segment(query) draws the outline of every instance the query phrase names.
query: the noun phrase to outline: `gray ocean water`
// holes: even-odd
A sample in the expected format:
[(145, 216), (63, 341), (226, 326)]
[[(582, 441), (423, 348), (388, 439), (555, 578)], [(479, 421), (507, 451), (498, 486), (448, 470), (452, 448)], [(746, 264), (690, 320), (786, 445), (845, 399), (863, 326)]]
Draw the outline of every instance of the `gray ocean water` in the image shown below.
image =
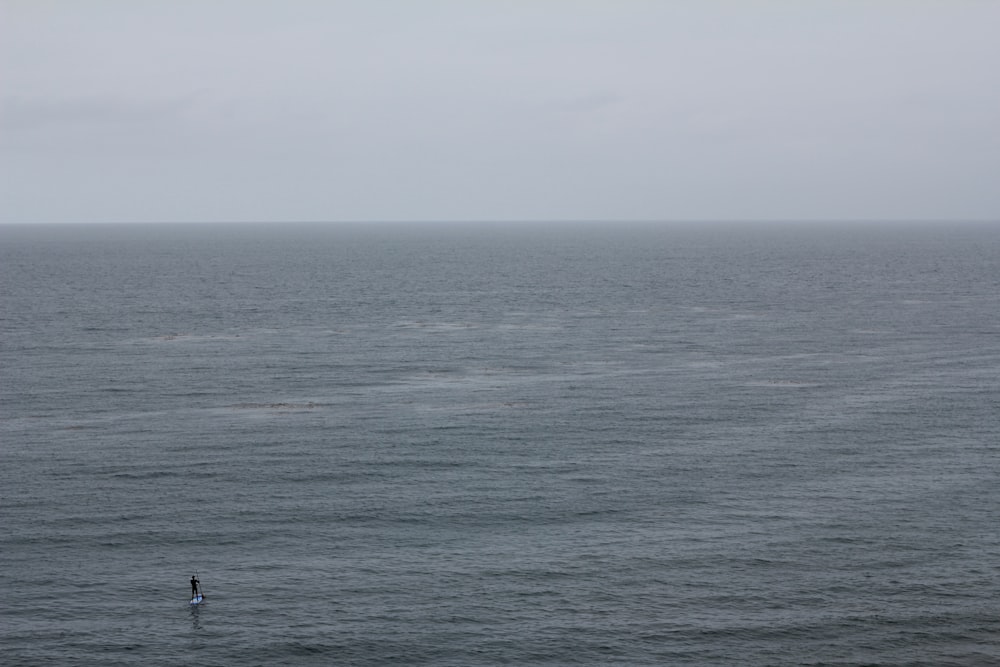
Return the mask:
[[(3, 665), (998, 665), (1000, 653), (1000, 225), (559, 225), (558, 226), (240, 225), (7, 226), (0, 228), (0, 492), (2, 496), (0, 648)], [(207, 603), (190, 607), (188, 579), (198, 573)]]

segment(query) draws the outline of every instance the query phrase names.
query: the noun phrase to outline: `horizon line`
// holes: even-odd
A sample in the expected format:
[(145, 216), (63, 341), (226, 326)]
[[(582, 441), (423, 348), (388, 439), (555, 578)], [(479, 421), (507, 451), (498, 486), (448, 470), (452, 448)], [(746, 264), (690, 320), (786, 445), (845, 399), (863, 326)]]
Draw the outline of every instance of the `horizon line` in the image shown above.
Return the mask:
[(776, 218), (728, 219), (724, 218), (698, 219), (672, 218), (599, 218), (477, 219), (351, 219), (329, 220), (306, 219), (266, 220), (70, 220), (0, 221), (0, 226), (57, 225), (279, 225), (286, 224), (309, 225), (420, 225), (434, 224), (441, 225), (515, 224), (519, 225), (542, 224), (941, 224), (983, 224), (1000, 223), (1000, 216), (993, 218)]

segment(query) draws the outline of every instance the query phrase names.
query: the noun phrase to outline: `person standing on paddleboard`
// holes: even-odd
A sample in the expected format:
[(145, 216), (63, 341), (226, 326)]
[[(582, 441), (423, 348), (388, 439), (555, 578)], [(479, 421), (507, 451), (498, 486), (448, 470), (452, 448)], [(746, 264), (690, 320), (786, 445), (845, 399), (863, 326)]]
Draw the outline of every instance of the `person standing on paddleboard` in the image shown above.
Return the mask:
[(200, 582), (196, 576), (192, 576), (191, 580), (192, 594), (192, 598), (195, 598), (198, 594), (198, 586)]

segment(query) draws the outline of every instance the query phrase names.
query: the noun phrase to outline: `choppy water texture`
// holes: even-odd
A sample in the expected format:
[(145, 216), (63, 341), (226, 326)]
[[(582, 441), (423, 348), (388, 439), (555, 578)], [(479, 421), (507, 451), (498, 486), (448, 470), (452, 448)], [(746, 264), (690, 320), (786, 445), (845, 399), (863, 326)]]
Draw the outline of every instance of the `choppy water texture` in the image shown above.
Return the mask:
[[(352, 226), (105, 226), (0, 227), (2, 330), (2, 651), (4, 664), (406, 665), (996, 665), (1000, 660), (1000, 400), (1000, 228), (966, 226), (607, 226), (532, 227)], [(188, 579), (198, 573), (208, 600), (201, 608), (188, 606)]]

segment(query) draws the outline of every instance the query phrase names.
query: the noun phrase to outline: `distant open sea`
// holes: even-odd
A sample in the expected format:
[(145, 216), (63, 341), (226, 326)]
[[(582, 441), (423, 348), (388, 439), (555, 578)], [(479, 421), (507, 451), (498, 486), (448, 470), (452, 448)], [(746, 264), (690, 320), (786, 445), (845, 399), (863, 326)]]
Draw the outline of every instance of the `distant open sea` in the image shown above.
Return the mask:
[[(631, 225), (610, 223), (545, 225), (29, 225), (0, 227), (0, 662), (7, 667), (45, 665), (860, 665), (997, 666), (1000, 656), (1000, 225)], [(189, 606), (189, 578), (197, 573), (207, 598), (203, 606)]]

